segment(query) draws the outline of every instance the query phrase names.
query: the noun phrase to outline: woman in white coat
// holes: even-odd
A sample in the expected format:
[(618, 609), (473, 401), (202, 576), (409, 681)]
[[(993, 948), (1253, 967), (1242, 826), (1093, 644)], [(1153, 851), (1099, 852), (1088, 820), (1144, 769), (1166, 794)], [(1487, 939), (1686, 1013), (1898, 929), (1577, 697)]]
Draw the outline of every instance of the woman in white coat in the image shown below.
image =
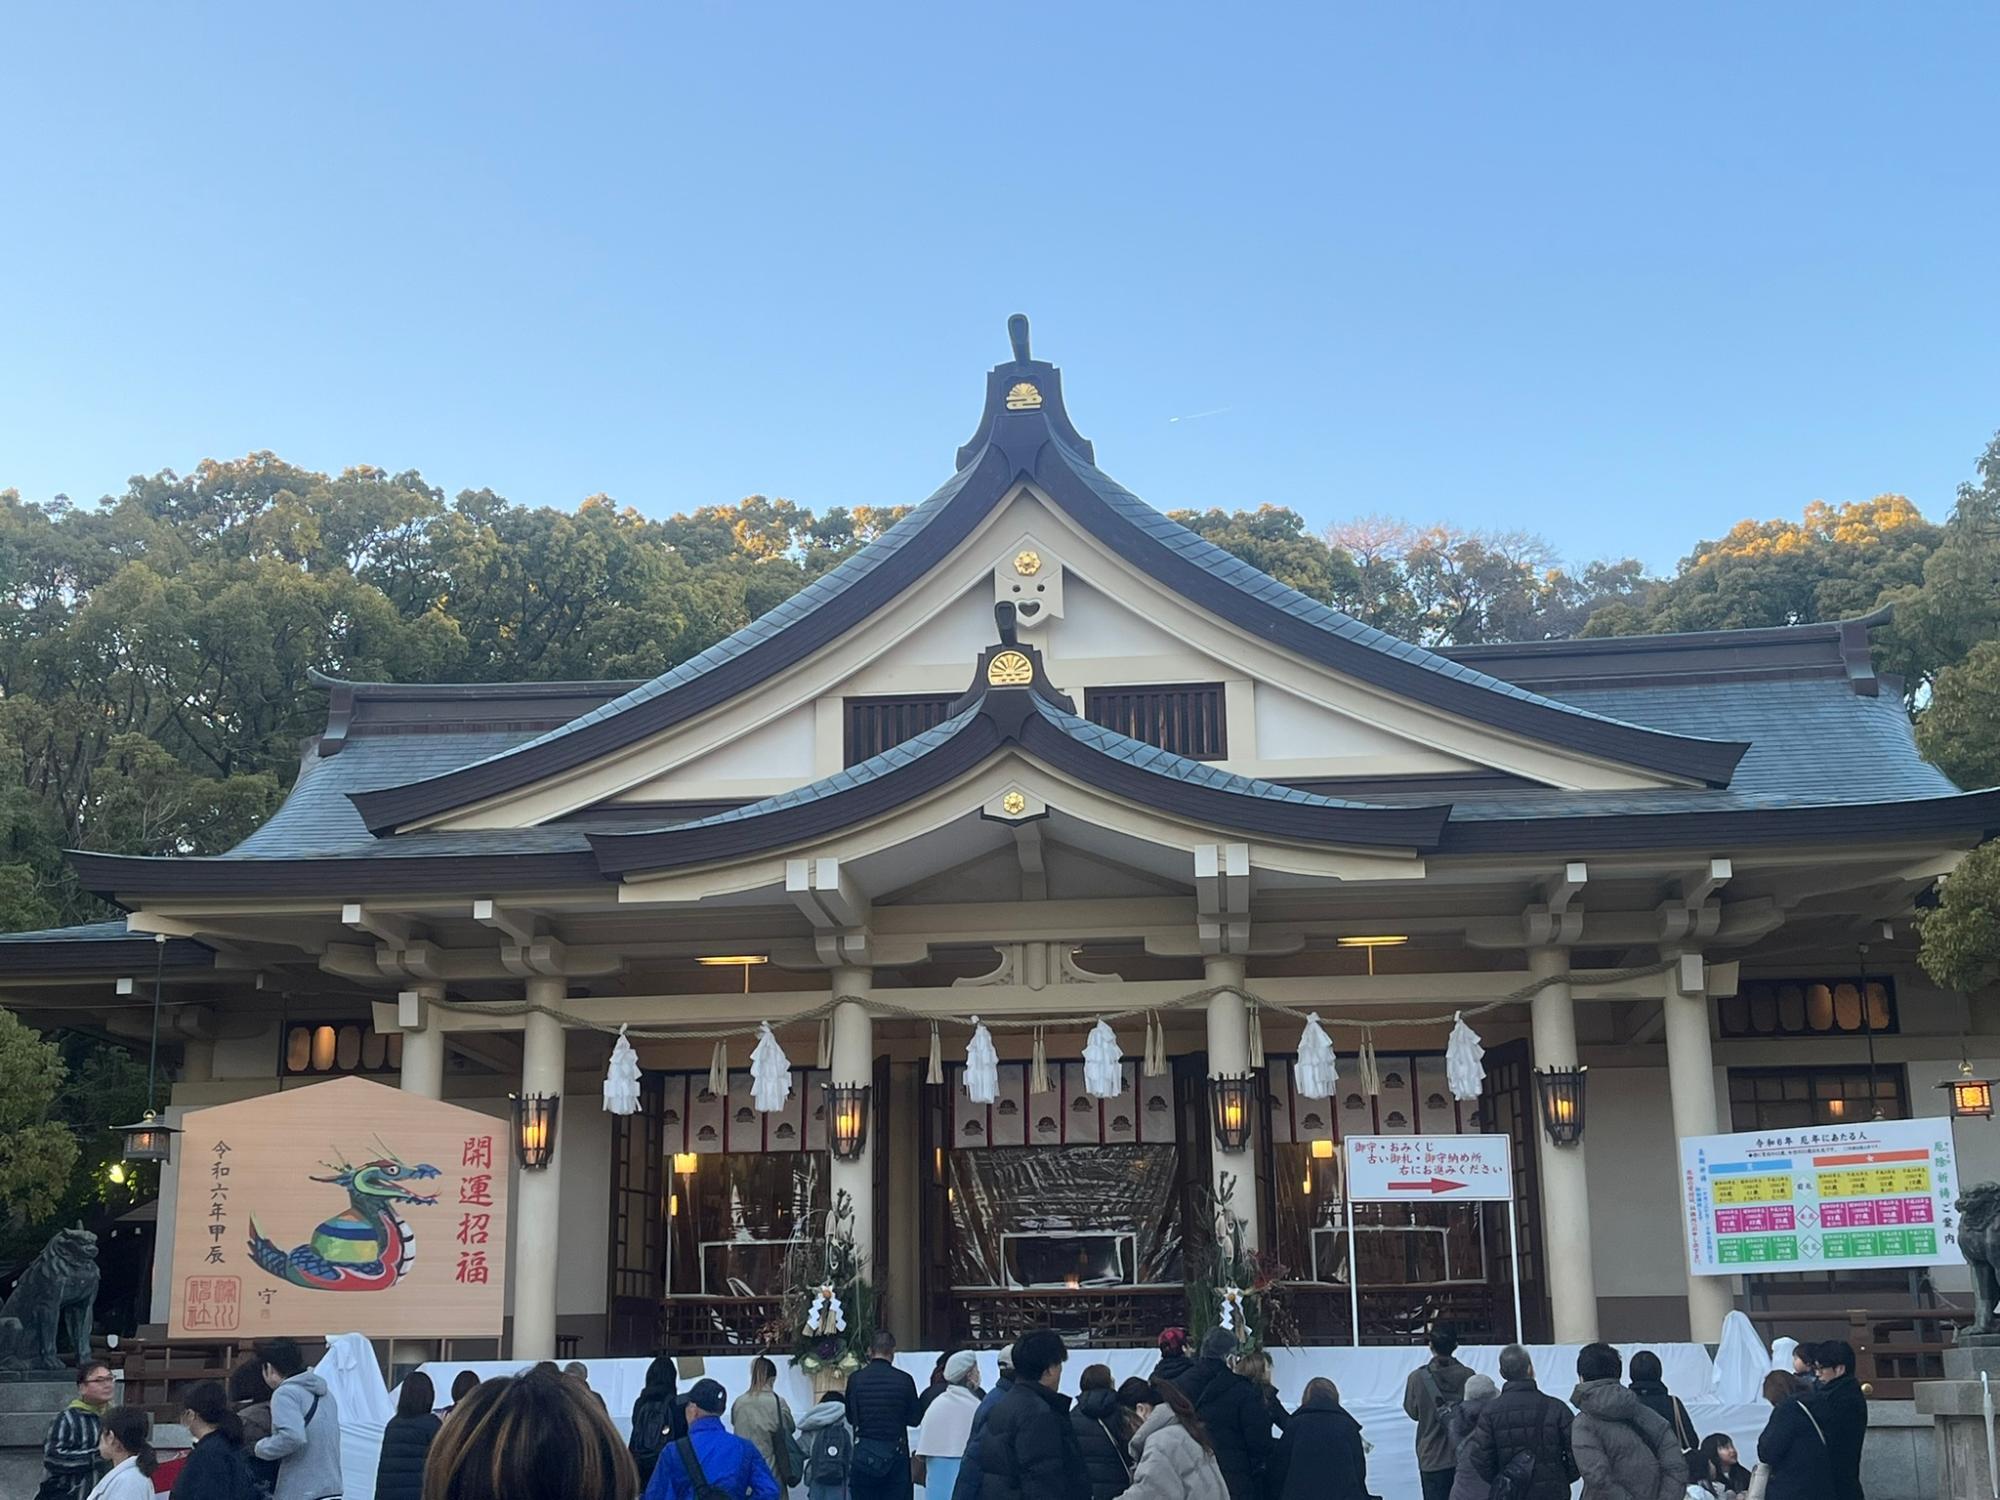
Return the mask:
[(1156, 1403), (1147, 1410), (1129, 1445), (1134, 1466), (1133, 1481), (1118, 1500), (1229, 1500), (1228, 1491), (1205, 1428), (1186, 1394), (1172, 1381), (1156, 1378), (1152, 1383)]
[(156, 1500), (151, 1477), (157, 1461), (149, 1441), (150, 1419), (145, 1411), (132, 1408), (119, 1408), (108, 1413), (103, 1420), (99, 1444), (100, 1455), (112, 1467), (89, 1493), (88, 1500)]

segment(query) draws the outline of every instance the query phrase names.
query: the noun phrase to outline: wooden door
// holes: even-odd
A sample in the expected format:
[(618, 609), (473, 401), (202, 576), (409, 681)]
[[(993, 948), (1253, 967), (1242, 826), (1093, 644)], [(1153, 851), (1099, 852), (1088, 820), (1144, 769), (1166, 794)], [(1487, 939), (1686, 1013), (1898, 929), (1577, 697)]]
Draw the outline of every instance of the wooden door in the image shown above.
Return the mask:
[(665, 1191), (669, 1176), (664, 1151), (664, 1086), (660, 1075), (642, 1076), (639, 1112), (629, 1116), (614, 1116), (607, 1310), (606, 1349), (613, 1357), (651, 1354), (655, 1343), (655, 1329), (665, 1291)]
[[(1551, 1336), (1552, 1319), (1549, 1304), (1535, 1134), (1539, 1127), (1529, 1042), (1518, 1040), (1489, 1049), (1485, 1056), (1486, 1080), (1480, 1103), (1481, 1128), (1510, 1137), (1519, 1239), (1519, 1259), (1525, 1342), (1546, 1342)], [(1512, 1331), (1511, 1289), (1507, 1279), (1509, 1259), (1505, 1214), (1490, 1212), (1486, 1215), (1487, 1263), (1493, 1270), (1489, 1284), (1494, 1289), (1496, 1326)]]

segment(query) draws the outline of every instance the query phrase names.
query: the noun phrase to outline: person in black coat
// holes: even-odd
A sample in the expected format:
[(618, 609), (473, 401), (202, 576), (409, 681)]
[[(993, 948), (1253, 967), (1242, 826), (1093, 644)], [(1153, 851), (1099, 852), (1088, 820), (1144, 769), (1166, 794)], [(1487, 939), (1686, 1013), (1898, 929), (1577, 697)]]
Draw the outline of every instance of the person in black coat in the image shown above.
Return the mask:
[(1090, 1479), (1069, 1416), (1071, 1400), (1056, 1389), (1067, 1353), (1062, 1338), (1051, 1330), (1039, 1330), (1023, 1337), (1014, 1347), (1015, 1384), (991, 1409), (980, 1440), (981, 1500), (1093, 1500)]
[(403, 1380), (398, 1396), (396, 1415), (389, 1420), (384, 1431), (375, 1484), (376, 1500), (422, 1500), (424, 1468), (432, 1442), (442, 1427), (439, 1418), (434, 1414), (435, 1392), (431, 1378), (419, 1370)]
[(1337, 1387), (1327, 1378), (1315, 1378), (1307, 1383), (1301, 1406), (1292, 1412), (1283, 1437), (1278, 1442), (1267, 1475), (1266, 1493), (1270, 1500), (1369, 1500), (1364, 1443), (1360, 1423), (1340, 1405)]
[(1700, 1438), (1682, 1402), (1664, 1385), (1662, 1364), (1657, 1354), (1649, 1350), (1639, 1350), (1631, 1356), (1629, 1367), (1629, 1388), (1642, 1404), (1662, 1418), (1674, 1435), (1690, 1475), (1696, 1474), (1701, 1460)]
[(174, 1483), (171, 1494), (179, 1500), (255, 1500), (263, 1493), (251, 1473), (244, 1447), (244, 1429), (221, 1382), (211, 1380), (197, 1383), (185, 1393), (183, 1422), (197, 1439)]
[(1533, 1462), (1527, 1500), (1570, 1500), (1572, 1486), (1579, 1476), (1569, 1444), (1574, 1414), (1565, 1403), (1538, 1390), (1530, 1355), (1518, 1343), (1502, 1350), (1498, 1365), (1503, 1382), (1500, 1394), (1493, 1397), (1460, 1451), (1455, 1488), (1468, 1477), (1488, 1487), (1518, 1454), (1527, 1453)]
[[(914, 1380), (893, 1363), (897, 1342), (886, 1328), (874, 1334), (869, 1362), (849, 1378), (847, 1389), (848, 1420), (855, 1436), (854, 1465), (850, 1468), (849, 1491), (854, 1500), (912, 1500), (909, 1430), (921, 1422), (920, 1401)], [(887, 1451), (891, 1461), (886, 1476), (866, 1477), (860, 1471)]]
[(1763, 1394), (1775, 1409), (1757, 1444), (1758, 1460), (1770, 1470), (1765, 1500), (1829, 1500), (1838, 1495), (1826, 1434), (1822, 1431), (1817, 1405), (1806, 1400), (1799, 1382), (1789, 1372), (1773, 1371), (1764, 1379)]
[(1204, 1337), (1195, 1366), (1177, 1383), (1190, 1398), (1207, 1429), (1216, 1459), (1232, 1500), (1259, 1500), (1263, 1474), (1276, 1447), (1270, 1412), (1260, 1388), (1231, 1368), (1229, 1362), (1239, 1345), (1235, 1335), (1217, 1327)]
[(650, 1361), (641, 1392), (634, 1402), (631, 1419), (629, 1446), (637, 1467), (642, 1489), (649, 1481), (662, 1451), (688, 1433), (684, 1406), (677, 1396), (677, 1368), (671, 1356), (661, 1354)]
[(1092, 1500), (1114, 1500), (1131, 1484), (1132, 1472), (1128, 1449), (1129, 1430), (1126, 1407), (1121, 1404), (1108, 1365), (1093, 1364), (1085, 1368), (1079, 1380), (1079, 1394), (1068, 1415), (1089, 1478)]
[(1862, 1450), (1868, 1427), (1868, 1402), (1855, 1376), (1851, 1373), (1855, 1360), (1853, 1348), (1842, 1340), (1817, 1344), (1813, 1357), (1820, 1388), (1811, 1408), (1823, 1431), (1831, 1465), (1831, 1500), (1864, 1500), (1860, 1477)]
[(1152, 1373), (1151, 1379), (1164, 1379), (1180, 1384), (1195, 1362), (1188, 1355), (1188, 1334), (1186, 1328), (1174, 1326), (1162, 1330), (1158, 1340), (1160, 1359)]

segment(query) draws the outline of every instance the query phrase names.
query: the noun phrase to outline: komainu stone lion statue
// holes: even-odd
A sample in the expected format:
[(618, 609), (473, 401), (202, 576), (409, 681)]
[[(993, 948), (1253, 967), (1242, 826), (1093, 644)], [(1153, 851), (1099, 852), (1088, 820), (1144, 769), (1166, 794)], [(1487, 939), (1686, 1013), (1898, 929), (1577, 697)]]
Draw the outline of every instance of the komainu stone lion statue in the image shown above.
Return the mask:
[(1959, 1247), (1971, 1271), (1975, 1294), (1975, 1320), (1963, 1331), (1969, 1335), (1990, 1335), (2000, 1332), (1996, 1324), (1996, 1302), (2000, 1302), (2000, 1181), (1978, 1184), (1957, 1199), (1955, 1206), (1960, 1216)]
[(79, 1360), (88, 1359), (93, 1307), (100, 1280), (96, 1234), (79, 1227), (58, 1231), (24, 1273), (0, 1309), (0, 1371), (14, 1373), (52, 1370), (64, 1365), (64, 1349), (73, 1350)]

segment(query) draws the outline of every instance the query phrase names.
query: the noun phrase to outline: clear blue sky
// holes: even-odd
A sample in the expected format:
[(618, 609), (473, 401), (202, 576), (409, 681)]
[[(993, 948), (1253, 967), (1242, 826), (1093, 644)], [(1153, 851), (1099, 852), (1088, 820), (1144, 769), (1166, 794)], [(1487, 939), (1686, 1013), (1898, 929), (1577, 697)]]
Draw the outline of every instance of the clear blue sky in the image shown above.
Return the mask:
[(765, 492), (814, 506), (915, 501), (946, 477), (1014, 310), (1031, 313), (1037, 353), (1064, 365), (1071, 411), (1108, 470), (1160, 507), (1291, 503), (1317, 522), (1369, 511), (1543, 531), (1572, 557), (1632, 553), (1659, 567), (1738, 518), (1899, 489), (1939, 516), (2000, 419), (1998, 11), (1976, 6), (1311, 5), (1294, 8), (1018, 3), (1007, 5), (46, 5), (13, 9), (6, 30), (0, 257), (0, 487), (94, 499), (135, 473), (269, 448), (302, 465), (416, 467), (449, 491), (485, 484), (518, 501), (569, 505), (597, 490), (653, 514)]

